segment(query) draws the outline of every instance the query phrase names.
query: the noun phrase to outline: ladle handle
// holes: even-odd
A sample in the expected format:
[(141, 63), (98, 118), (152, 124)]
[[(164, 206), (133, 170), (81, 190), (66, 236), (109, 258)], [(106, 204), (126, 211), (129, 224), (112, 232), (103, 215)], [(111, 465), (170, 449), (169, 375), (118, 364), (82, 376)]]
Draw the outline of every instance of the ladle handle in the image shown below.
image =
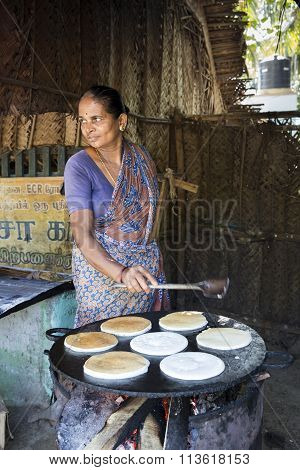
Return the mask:
[[(203, 290), (198, 285), (194, 284), (159, 284), (157, 285), (149, 285), (147, 286), (151, 289), (168, 289), (185, 290)], [(126, 288), (126, 285), (121, 283), (122, 284), (116, 283), (118, 284), (114, 284), (114, 287), (121, 288)]]

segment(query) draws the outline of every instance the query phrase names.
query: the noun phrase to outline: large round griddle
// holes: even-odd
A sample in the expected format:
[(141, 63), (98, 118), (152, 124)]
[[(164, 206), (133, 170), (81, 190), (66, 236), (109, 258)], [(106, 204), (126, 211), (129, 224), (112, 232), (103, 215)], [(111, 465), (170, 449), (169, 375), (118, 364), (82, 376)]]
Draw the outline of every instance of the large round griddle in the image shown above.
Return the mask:
[[(159, 364), (164, 356), (150, 356), (144, 355), (150, 362), (148, 373), (135, 378), (118, 380), (100, 380), (84, 374), (83, 367), (84, 363), (91, 355), (76, 353), (70, 351), (64, 347), (64, 339), (66, 335), (59, 338), (52, 347), (49, 354), (50, 363), (54, 370), (76, 383), (92, 389), (131, 396), (155, 397), (182, 396), (190, 396), (194, 394), (209, 393), (225, 390), (249, 378), (249, 374), (254, 374), (262, 364), (266, 355), (266, 348), (263, 340), (256, 331), (245, 325), (229, 318), (208, 313), (207, 318), (208, 324), (204, 329), (208, 327), (233, 327), (250, 331), (253, 340), (247, 347), (230, 351), (220, 351), (198, 347), (196, 337), (200, 330), (192, 332), (177, 332), (187, 337), (189, 343), (185, 351), (199, 351), (208, 352), (222, 359), (226, 365), (223, 373), (211, 379), (199, 381), (185, 381), (170, 378), (160, 371)], [(158, 320), (167, 313), (149, 312), (136, 315), (149, 319), (152, 323), (151, 332), (164, 331), (160, 328)], [(68, 334), (91, 331), (100, 331), (100, 325), (104, 320), (73, 330)], [(131, 351), (129, 342), (132, 338), (118, 337), (119, 344), (110, 351), (120, 350)]]

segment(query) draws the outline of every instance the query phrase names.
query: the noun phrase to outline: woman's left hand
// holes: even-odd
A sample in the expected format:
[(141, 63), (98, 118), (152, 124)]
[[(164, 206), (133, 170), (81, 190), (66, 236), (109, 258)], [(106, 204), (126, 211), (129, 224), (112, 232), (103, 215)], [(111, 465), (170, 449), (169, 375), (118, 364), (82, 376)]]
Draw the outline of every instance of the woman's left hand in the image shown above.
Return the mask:
[(150, 289), (148, 285), (148, 282), (153, 285), (158, 285), (157, 280), (151, 275), (152, 274), (140, 265), (130, 267), (126, 268), (122, 273), (121, 280), (126, 286), (130, 292), (134, 293), (143, 291), (150, 294)]

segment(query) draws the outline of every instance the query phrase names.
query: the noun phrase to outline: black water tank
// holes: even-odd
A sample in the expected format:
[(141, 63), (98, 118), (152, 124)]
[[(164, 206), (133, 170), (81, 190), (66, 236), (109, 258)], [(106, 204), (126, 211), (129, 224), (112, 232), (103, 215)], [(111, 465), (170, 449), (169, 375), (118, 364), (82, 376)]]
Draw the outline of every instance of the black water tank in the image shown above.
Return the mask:
[(268, 58), (263, 60), (259, 62), (260, 84), (260, 89), (281, 88), (290, 88), (291, 74), (291, 62), (290, 58), (279, 56), (274, 55), (274, 57)]

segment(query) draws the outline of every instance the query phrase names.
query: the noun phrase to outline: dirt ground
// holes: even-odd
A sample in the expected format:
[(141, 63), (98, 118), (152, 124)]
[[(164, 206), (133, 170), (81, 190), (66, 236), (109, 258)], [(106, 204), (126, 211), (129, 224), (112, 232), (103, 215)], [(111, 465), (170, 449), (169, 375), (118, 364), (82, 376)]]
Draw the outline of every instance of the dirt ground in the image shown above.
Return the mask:
[[(270, 378), (265, 381), (264, 417), (263, 440), (263, 448), (268, 450), (273, 449), (300, 449), (300, 338), (292, 337), (284, 337), (284, 341), (280, 338), (269, 338), (266, 332), (263, 336), (266, 341), (268, 350), (288, 350), (294, 355), (295, 361), (290, 367), (286, 369), (272, 370)], [(6, 448), (11, 450), (28, 449), (38, 449), (49, 450), (56, 449), (55, 432), (54, 428), (50, 426), (47, 421), (41, 421), (30, 424), (26, 421), (33, 410), (34, 409), (16, 408), (10, 410), (9, 420), (11, 431), (14, 436), (14, 440), (8, 439)]]

